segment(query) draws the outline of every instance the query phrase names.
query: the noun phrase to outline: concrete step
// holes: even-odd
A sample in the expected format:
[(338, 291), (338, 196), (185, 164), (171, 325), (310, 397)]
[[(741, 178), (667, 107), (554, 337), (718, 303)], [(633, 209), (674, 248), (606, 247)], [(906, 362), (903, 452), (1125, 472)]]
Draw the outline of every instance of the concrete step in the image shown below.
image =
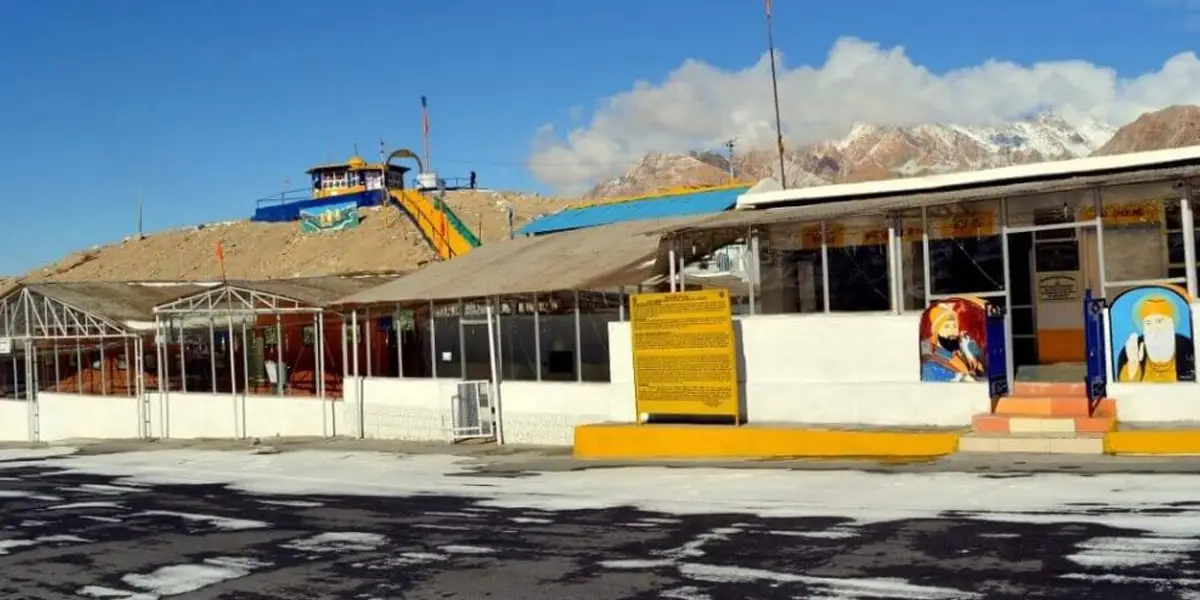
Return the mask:
[(958, 452), (1001, 453), (1053, 454), (1104, 454), (1104, 436), (1100, 434), (1059, 435), (1051, 434), (1011, 434), (1007, 435), (975, 433), (969, 433), (960, 438)]
[(981, 434), (1082, 434), (1105, 433), (1116, 429), (1116, 416), (1072, 416), (1052, 417), (1037, 415), (1023, 415), (983, 413), (975, 415), (972, 419), (972, 431)]
[[(1087, 398), (1083, 396), (1054, 396), (1050, 395), (1036, 396), (1017, 395), (1002, 398), (997, 402), (995, 414), (1031, 416), (1058, 417), (1087, 417), (1089, 408)], [(1097, 417), (1107, 417), (1116, 415), (1116, 405), (1114, 400), (1110, 398), (1104, 398), (1099, 400), (1092, 416)]]

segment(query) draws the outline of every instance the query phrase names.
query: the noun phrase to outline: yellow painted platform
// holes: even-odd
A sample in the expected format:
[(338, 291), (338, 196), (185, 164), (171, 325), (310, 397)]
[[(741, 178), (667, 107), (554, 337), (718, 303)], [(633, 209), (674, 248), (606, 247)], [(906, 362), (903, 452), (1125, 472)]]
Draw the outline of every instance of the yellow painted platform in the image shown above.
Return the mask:
[(575, 432), (574, 457), (584, 459), (761, 459), (803, 457), (901, 457), (905, 458), (942, 456), (956, 452), (961, 431), (944, 431), (831, 430), (776, 426), (689, 425), (602, 423), (577, 426)]
[(1191, 429), (1187, 430), (1153, 430), (1119, 431), (1107, 433), (1104, 440), (1104, 450), (1108, 454), (1153, 455), (1200, 455), (1200, 429)]

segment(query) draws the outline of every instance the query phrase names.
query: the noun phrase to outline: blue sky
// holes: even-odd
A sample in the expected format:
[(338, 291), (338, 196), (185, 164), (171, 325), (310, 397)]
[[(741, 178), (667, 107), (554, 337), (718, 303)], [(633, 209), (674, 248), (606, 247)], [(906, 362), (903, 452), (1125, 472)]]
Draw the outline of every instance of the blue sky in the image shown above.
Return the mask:
[[(557, 132), (587, 126), (592, 114), (608, 97), (630, 90), (636, 80), (660, 81), (689, 58), (732, 73), (753, 66), (764, 52), (763, 5), (759, 0), (610, 0), (606, 2), (451, 0), (440, 2), (233, 1), (44, 0), (39, 2), (5, 2), (0, 8), (0, 174), (8, 224), (0, 238), (0, 273), (17, 273), (77, 249), (122, 238), (135, 230), (137, 201), (144, 202), (146, 230), (249, 216), (256, 198), (305, 183), (304, 170), (314, 163), (348, 158), (357, 142), (362, 154), (374, 158), (381, 138), (391, 146), (420, 147), (419, 96), (428, 95), (432, 114), (432, 163), (444, 177), (476, 170), (487, 187), (549, 191), (526, 167), (540, 126), (551, 123)], [(789, 65), (823, 64), (837, 39), (850, 35), (886, 47), (904, 45), (909, 60), (938, 74), (1000, 58), (1024, 65), (1043, 60), (1082, 59), (1130, 77), (1158, 69), (1168, 57), (1196, 46), (1182, 7), (1171, 0), (1073, 0), (996, 2), (952, 0), (844, 0), (837, 2), (775, 0), (776, 40)]]

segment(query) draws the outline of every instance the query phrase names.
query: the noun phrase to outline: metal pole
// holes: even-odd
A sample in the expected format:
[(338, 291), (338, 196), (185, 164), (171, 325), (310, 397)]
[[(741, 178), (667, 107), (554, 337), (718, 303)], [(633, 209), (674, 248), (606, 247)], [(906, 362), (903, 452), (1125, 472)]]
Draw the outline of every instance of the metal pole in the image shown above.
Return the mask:
[[(154, 331), (156, 363), (156, 384), (155, 388), (160, 406), (160, 430), (162, 438), (169, 438), (169, 427), (170, 423), (166, 409), (167, 400), (164, 383), (165, 375), (164, 363), (166, 362), (160, 318), (156, 315)], [(146, 422), (151, 422), (149, 413)]]
[[(927, 208), (923, 205), (921, 210), (922, 220), (922, 241), (924, 288), (924, 303), (927, 308), (931, 302), (932, 286), (932, 274), (930, 252), (930, 244)], [(1002, 231), (1001, 236), (1006, 234)], [(1001, 203), (1005, 202), (1001, 199)]]
[(669, 264), (669, 288), (670, 292), (677, 292), (676, 269), (676, 252), (674, 248), (675, 244), (673, 240), (671, 243), (671, 247), (668, 252)]
[[(1013, 346), (1012, 323), (1011, 261), (1009, 243), (1007, 198), (1001, 198), (999, 209), (1001, 213), (1001, 236), (1002, 264), (1004, 280), (1004, 294), (1005, 306), (1004, 329), (1006, 352), (1006, 377), (1012, 387), (1015, 383), (1015, 350)], [(928, 254), (926, 260), (927, 270), (929, 262)], [(927, 298), (929, 293), (927, 288)]]
[[(574, 319), (574, 326), (575, 342), (574, 346), (576, 371), (577, 381), (583, 381), (582, 374), (582, 363), (581, 324), (580, 299), (580, 294), (578, 290), (573, 291), (574, 303), (574, 309), (573, 313)], [(491, 322), (489, 318), (489, 336), (491, 332)]]
[(766, 21), (768, 48), (769, 53), (773, 95), (776, 126), (778, 154), (780, 173), (780, 183), (782, 188), (787, 189), (787, 178), (785, 169), (784, 148), (779, 103), (779, 98), (775, 55), (773, 41), (773, 27), (770, 0), (767, 0), (766, 9)]
[(60, 368), (59, 351), (58, 340), (53, 341), (54, 359), (53, 363), (54, 369), (54, 390), (56, 393), (60, 391)]
[(435, 308), (434, 302), (430, 300), (428, 305), (429, 309), (430, 354), (431, 364), (431, 377), (436, 379), (438, 376), (438, 362), (436, 338), (436, 331)]
[[(757, 233), (751, 228), (747, 228), (746, 241), (749, 246), (750, 256), (744, 270), (746, 274), (749, 309), (749, 314), (753, 315), (757, 314), (756, 303), (757, 299), (755, 289), (758, 283), (756, 276), (756, 268), (754, 264), (757, 260)], [(744, 261), (747, 254), (743, 253)]]
[(404, 375), (403, 362), (403, 331), (401, 327), (400, 317), (401, 313), (401, 307), (400, 303), (396, 303), (394, 308), (393, 323), (393, 327), (395, 331), (397, 363), (397, 371), (396, 376), (401, 379)]
[(467, 364), (465, 348), (466, 348), (465, 326), (463, 325), (463, 321), (465, 313), (465, 303), (461, 298), (457, 301), (458, 313), (459, 317), (458, 321), (459, 349), (459, 363), (460, 367), (459, 378), (466, 379)]
[(901, 310), (900, 306), (901, 300), (897, 291), (899, 274), (897, 268), (897, 258), (895, 250), (897, 239), (894, 223), (888, 226), (887, 235), (887, 246), (885, 249), (885, 254), (889, 268), (888, 269), (890, 303), (893, 314), (900, 314)]
[(625, 302), (626, 294), (624, 284), (618, 287), (618, 311), (619, 321), (623, 322), (626, 320), (625, 307)]
[(365, 332), (364, 355), (366, 362), (366, 377), (373, 377), (373, 361), (372, 326), (371, 307), (365, 308), (365, 319), (364, 328)]
[(215, 324), (214, 319), (210, 314), (209, 319), (209, 342), (210, 374), (210, 393), (217, 393), (217, 371), (215, 357)]
[(244, 387), (240, 405), (240, 414), (242, 425), (242, 437), (245, 438), (248, 434), (248, 430), (246, 416), (247, 411), (246, 406), (246, 395), (248, 391), (250, 383), (249, 370), (249, 351), (250, 345), (247, 333), (247, 325), (244, 317), (241, 321), (241, 341), (243, 364), (243, 370), (244, 376), (248, 379)]
[[(133, 389), (131, 378), (132, 377), (133, 363), (130, 353), (130, 349), (129, 338), (124, 338), (124, 356), (126, 363), (124, 371), (125, 373), (125, 388), (126, 394), (129, 394)], [(56, 356), (56, 380), (57, 378), (57, 358)]]
[[(187, 381), (186, 358), (186, 343), (183, 319), (179, 319), (178, 322), (179, 356), (179, 362), (181, 378), (181, 393), (188, 393)], [(176, 321), (172, 318), (172, 322)]]
[(236, 364), (234, 348), (234, 326), (232, 312), (227, 317), (228, 340), (227, 349), (228, 363), (231, 380), (231, 396), (235, 429), (235, 437), (241, 439), (244, 432), (244, 423), (241, 424), (241, 430), (238, 423), (240, 412), (238, 405), (237, 396), (238, 389), (237, 380)]
[(285, 389), (285, 379), (289, 371), (284, 361), (282, 329), (282, 314), (276, 311), (275, 333), (276, 337), (275, 349), (276, 367), (276, 392), (278, 396), (283, 396)]
[(1185, 275), (1189, 300), (1194, 302), (1197, 296), (1196, 253), (1194, 230), (1194, 214), (1192, 208), (1192, 191), (1190, 185), (1184, 185), (1180, 201), (1181, 217), (1181, 226), (1183, 238), (1186, 271)]
[(493, 389), (493, 409), (495, 413), (495, 429), (497, 445), (504, 445), (502, 396), (501, 389), (501, 376), (497, 363), (496, 331), (493, 316), (494, 315), (492, 302), (488, 301), (486, 309), (487, 323), (487, 330), (491, 381)]
[[(325, 313), (314, 314), (314, 350), (316, 354), (315, 367), (316, 372), (315, 389), (319, 402), (323, 405), (326, 399), (325, 360), (325, 353), (326, 341), (324, 324), (325, 320)], [(323, 414), (323, 433), (331, 437), (336, 436), (336, 422), (335, 411), (336, 403), (331, 401), (328, 418)]]
[(76, 378), (76, 386), (78, 394), (83, 394), (83, 381), (84, 367), (82, 359), (81, 341), (76, 337), (76, 363), (77, 367)]
[(352, 321), (351, 328), (351, 337), (354, 348), (353, 355), (353, 368), (357, 409), (357, 437), (364, 440), (365, 434), (365, 420), (363, 412), (365, 404), (362, 397), (363, 386), (360, 384), (359, 351), (358, 309), (355, 308), (351, 316)]
[(99, 345), (100, 378), (101, 376), (101, 396), (108, 396), (107, 385), (108, 365), (106, 359), (105, 346), (105, 342), (102, 338)]
[(820, 252), (822, 268), (822, 292), (823, 296), (824, 312), (828, 313), (831, 312), (831, 300), (827, 237), (828, 239), (828, 226), (827, 221), (822, 220), (820, 224), (821, 230), (821, 243)]
[(538, 294), (535, 292), (533, 295), (533, 304), (534, 308), (533, 319), (534, 326), (535, 364), (535, 369), (536, 381), (542, 381), (541, 339), (540, 324), (540, 306)]

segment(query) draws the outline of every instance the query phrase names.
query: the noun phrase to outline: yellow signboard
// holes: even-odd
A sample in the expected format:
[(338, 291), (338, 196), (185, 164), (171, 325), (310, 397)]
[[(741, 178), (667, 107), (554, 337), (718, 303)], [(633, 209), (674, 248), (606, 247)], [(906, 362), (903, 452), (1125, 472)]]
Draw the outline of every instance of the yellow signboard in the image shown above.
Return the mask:
[(736, 422), (739, 416), (737, 356), (729, 292), (723, 288), (693, 292), (637, 294), (631, 297), (631, 322), (636, 411), (640, 414), (661, 415), (731, 416)]

